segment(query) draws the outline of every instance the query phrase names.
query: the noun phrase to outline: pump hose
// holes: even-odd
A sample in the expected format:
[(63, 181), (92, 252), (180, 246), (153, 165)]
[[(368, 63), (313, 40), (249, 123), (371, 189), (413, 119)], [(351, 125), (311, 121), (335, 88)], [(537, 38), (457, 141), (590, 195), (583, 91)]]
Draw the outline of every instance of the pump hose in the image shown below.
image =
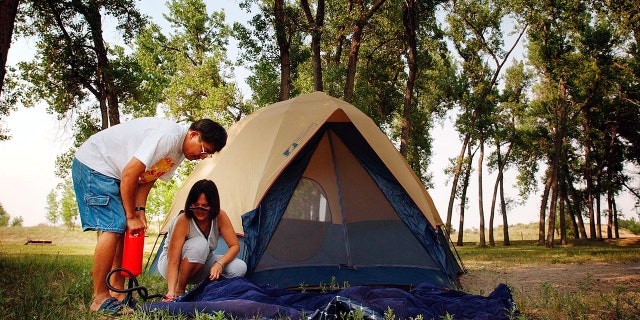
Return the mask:
[[(147, 288), (143, 286), (139, 285), (138, 281), (136, 277), (133, 273), (126, 269), (122, 268), (116, 268), (109, 272), (106, 278), (106, 283), (108, 288), (113, 291), (119, 293), (126, 293), (127, 295), (123, 301), (124, 304), (129, 304), (130, 301), (132, 301), (132, 293), (137, 292), (143, 301), (156, 298), (162, 298), (165, 296), (161, 294), (149, 295)], [(129, 278), (128, 288), (124, 289), (119, 289), (115, 288), (111, 285), (109, 280), (113, 273), (121, 271), (127, 273)]]

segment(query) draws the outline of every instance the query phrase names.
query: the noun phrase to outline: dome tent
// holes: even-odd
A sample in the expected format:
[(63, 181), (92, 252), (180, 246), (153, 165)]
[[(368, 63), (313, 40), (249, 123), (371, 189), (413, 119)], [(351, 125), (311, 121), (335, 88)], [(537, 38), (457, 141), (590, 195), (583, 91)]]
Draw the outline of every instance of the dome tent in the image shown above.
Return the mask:
[(284, 288), (330, 284), (412, 286), (427, 281), (438, 286), (452, 288), (458, 287), (457, 277), (461, 270), (441, 229), (442, 222), (430, 196), (405, 160), (374, 122), (354, 106), (319, 91), (271, 105), (256, 111), (229, 128), (227, 145), (221, 152), (199, 162), (177, 193), (172, 207), (162, 228), (166, 230), (168, 223), (182, 209), (191, 186), (200, 179), (212, 179), (218, 186), (222, 207), (230, 217), (242, 244), (241, 256), (248, 264), (247, 278), (254, 282)]

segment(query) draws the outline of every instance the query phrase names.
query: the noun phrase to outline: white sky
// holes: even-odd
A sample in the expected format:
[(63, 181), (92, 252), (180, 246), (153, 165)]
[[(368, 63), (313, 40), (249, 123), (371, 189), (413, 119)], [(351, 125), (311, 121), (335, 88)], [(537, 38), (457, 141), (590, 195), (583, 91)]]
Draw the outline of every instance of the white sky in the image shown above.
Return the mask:
[[(2, 158), (0, 168), (0, 203), (12, 217), (23, 216), (25, 227), (47, 222), (45, 216), (47, 195), (61, 181), (54, 176), (55, 159), (58, 154), (66, 151), (71, 144), (69, 130), (52, 115), (46, 113), (45, 105), (29, 109), (21, 107), (4, 120), (9, 130), (12, 140), (0, 142), (0, 154)], [(461, 143), (450, 122), (443, 127), (436, 126), (433, 133), (434, 139), (434, 153), (431, 170), (435, 188), (429, 191), (443, 220), (445, 221), (450, 189), (450, 180), (442, 173), (449, 159), (458, 154)], [(509, 214), (509, 224), (537, 221), (540, 195), (532, 195), (524, 206), (513, 207)], [(228, 23), (235, 21), (247, 21), (246, 14), (238, 8), (237, 0), (231, 1), (207, 1), (209, 10), (219, 10), (224, 7)], [(465, 225), (468, 229), (479, 225), (477, 197), (477, 174), (473, 175), (469, 192), (472, 202), (467, 210)], [(35, 45), (23, 40), (13, 43), (8, 57), (8, 64), (13, 65), (22, 60), (31, 58)], [(161, 25), (165, 23), (160, 10), (166, 10), (164, 5), (160, 5), (158, 1), (142, 0), (140, 4), (142, 12), (153, 17), (154, 22)], [(492, 191), (495, 177), (485, 172), (484, 181), (484, 208), (487, 225)], [(618, 200), (618, 207), (628, 218), (636, 217), (633, 198), (627, 194)], [(516, 172), (506, 174), (507, 180), (506, 187), (507, 197), (516, 198), (518, 191), (510, 187)], [(246, 70), (238, 70), (238, 75), (243, 79), (236, 79), (241, 87), (248, 88), (244, 82)], [(229, 57), (233, 58), (237, 50), (232, 43), (229, 49)], [(459, 218), (456, 209), (453, 216), (453, 225), (457, 228)], [(496, 216), (496, 225), (501, 224), (501, 216)]]

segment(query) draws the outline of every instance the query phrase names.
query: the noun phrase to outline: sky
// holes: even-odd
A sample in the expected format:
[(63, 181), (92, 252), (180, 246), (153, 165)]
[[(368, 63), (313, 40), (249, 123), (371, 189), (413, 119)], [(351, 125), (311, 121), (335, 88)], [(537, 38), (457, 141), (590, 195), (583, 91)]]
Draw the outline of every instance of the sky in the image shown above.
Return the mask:
[[(8, 141), (0, 141), (0, 153), (2, 160), (0, 167), (0, 203), (11, 217), (22, 216), (25, 227), (46, 223), (46, 196), (62, 181), (54, 175), (56, 156), (68, 150), (72, 143), (69, 127), (57, 120), (54, 115), (46, 113), (46, 106), (40, 105), (33, 108), (20, 107), (4, 120), (4, 127), (9, 129), (12, 139)], [(451, 180), (443, 172), (449, 161), (459, 153), (461, 142), (450, 121), (446, 121), (441, 125), (436, 125), (432, 132), (434, 153), (431, 162), (430, 171), (433, 176), (434, 188), (428, 190), (443, 220), (445, 221), (451, 186)], [(538, 220), (540, 194), (532, 194), (524, 205), (514, 205), (509, 212), (509, 224), (534, 222)], [(224, 9), (228, 23), (235, 21), (245, 22), (249, 17), (239, 9), (237, 0), (231, 1), (207, 1), (208, 11)], [(33, 40), (14, 41), (8, 54), (8, 65), (14, 65), (19, 61), (31, 58), (35, 45)], [(477, 196), (477, 173), (472, 178), (469, 194), (471, 201), (465, 216), (465, 227), (470, 228), (479, 226)], [(155, 23), (166, 26), (162, 14), (166, 7), (153, 0), (144, 0), (140, 2), (141, 12), (151, 16)], [(484, 171), (484, 207), (487, 224), (495, 175)], [(638, 218), (632, 197), (625, 193), (618, 201), (618, 209), (622, 211), (627, 218)], [(512, 186), (516, 172), (507, 172), (505, 185), (507, 197), (516, 200), (518, 191)], [(245, 81), (248, 71), (242, 68), (236, 70), (236, 80), (247, 97), (250, 93)], [(459, 216), (457, 203), (453, 215), (453, 226), (457, 228)], [(232, 41), (229, 50), (229, 58), (233, 58), (237, 52), (237, 48)], [(496, 216), (496, 221), (501, 221), (501, 216)]]

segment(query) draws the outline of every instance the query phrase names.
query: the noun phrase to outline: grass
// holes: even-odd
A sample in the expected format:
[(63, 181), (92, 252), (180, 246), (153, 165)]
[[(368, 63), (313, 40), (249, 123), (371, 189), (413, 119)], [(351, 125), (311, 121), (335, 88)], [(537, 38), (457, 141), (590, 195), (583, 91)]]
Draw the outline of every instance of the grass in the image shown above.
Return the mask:
[[(78, 230), (68, 230), (63, 227), (40, 227), (0, 227), (0, 290), (0, 319), (105, 319), (88, 311), (91, 300), (92, 289), (90, 271), (96, 236), (94, 232), (83, 233)], [(637, 242), (627, 245), (619, 241), (579, 242), (551, 249), (535, 245), (535, 240), (513, 240), (511, 247), (500, 246), (480, 248), (471, 242), (456, 248), (466, 267), (472, 274), (489, 275), (504, 283), (500, 270), (508, 270), (521, 265), (543, 268), (557, 264), (627, 263), (640, 261), (640, 246)], [(514, 290), (514, 295), (520, 314), (512, 316), (517, 319), (640, 319), (640, 294), (623, 285), (603, 293), (597, 280), (586, 276), (573, 290), (559, 288), (549, 281), (542, 282), (534, 293)], [(148, 289), (150, 294), (163, 293), (166, 289), (164, 280), (158, 276), (144, 274), (137, 280)], [(137, 314), (125, 316), (119, 319), (186, 319), (186, 317), (157, 314)], [(222, 319), (231, 318), (222, 313), (197, 315), (194, 319)], [(27, 239), (42, 239), (53, 240), (51, 245), (25, 245)], [(156, 235), (148, 235), (145, 252), (148, 256), (155, 239)], [(392, 309), (385, 312), (385, 320), (394, 318)], [(488, 295), (483, 291), (477, 292), (467, 291), (475, 294)], [(356, 314), (348, 318), (359, 319)]]

